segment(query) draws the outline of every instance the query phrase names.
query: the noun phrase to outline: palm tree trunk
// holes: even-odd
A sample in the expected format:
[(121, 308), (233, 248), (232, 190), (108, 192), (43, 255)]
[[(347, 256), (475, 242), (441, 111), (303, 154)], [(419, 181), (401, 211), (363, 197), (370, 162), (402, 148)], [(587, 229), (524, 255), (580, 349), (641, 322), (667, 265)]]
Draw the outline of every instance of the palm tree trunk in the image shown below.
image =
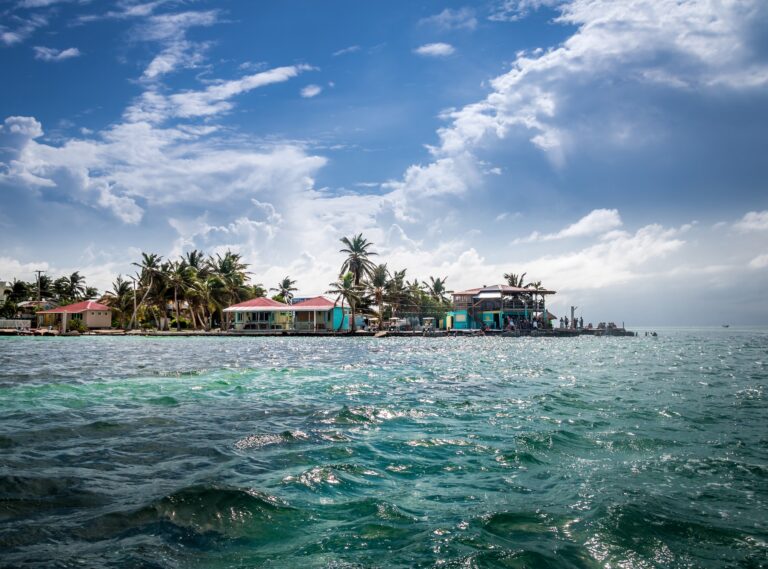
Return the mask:
[(134, 309), (133, 314), (131, 321), (132, 326), (136, 324), (137, 313), (138, 309), (143, 305), (151, 290), (153, 282), (152, 276), (150, 276), (150, 280), (149, 285), (146, 290), (141, 300), (136, 308)]
[(178, 333), (180, 330), (180, 316), (179, 312), (178, 291), (178, 287), (174, 287), (174, 300), (176, 316), (176, 329)]

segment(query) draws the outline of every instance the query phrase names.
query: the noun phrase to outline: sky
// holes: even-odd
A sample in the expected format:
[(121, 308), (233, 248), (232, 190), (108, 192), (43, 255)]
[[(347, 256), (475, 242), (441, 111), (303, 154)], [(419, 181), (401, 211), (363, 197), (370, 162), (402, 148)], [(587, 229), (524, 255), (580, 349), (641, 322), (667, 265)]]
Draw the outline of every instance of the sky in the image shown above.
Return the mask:
[(480, 0), (472, 2), (391, 1), (0, 0), (0, 280), (31, 279), (38, 268), (54, 277), (77, 270), (102, 291), (120, 274), (131, 274), (142, 250), (172, 257), (195, 248), (213, 254), (233, 250), (244, 256), (254, 281), (270, 287), (287, 275), (296, 280), (300, 296), (323, 293), (337, 277), (342, 259), (340, 238), (362, 232), (391, 270), (407, 268), (407, 278), (445, 277), (451, 290), (501, 283), (505, 272), (522, 273), (556, 291), (550, 308), (561, 316), (574, 304), (584, 320), (625, 322), (627, 326), (765, 324), (768, 317), (768, 4), (762, 0)]

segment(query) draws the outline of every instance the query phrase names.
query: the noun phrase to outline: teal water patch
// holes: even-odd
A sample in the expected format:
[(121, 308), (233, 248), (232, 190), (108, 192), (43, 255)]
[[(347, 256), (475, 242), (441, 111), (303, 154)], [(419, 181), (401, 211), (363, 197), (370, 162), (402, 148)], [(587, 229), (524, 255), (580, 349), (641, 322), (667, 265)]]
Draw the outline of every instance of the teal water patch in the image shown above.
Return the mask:
[(0, 338), (0, 567), (297, 567), (758, 567), (768, 565), (768, 407), (768, 332), (759, 330), (689, 330), (667, 331), (657, 338), (224, 338)]

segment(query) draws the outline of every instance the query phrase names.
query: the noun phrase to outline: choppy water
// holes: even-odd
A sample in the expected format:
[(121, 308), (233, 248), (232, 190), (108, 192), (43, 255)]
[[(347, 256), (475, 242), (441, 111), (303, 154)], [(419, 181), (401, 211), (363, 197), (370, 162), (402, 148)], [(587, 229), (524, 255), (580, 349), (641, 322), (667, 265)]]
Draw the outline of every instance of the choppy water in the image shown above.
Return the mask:
[(0, 338), (0, 567), (755, 567), (768, 566), (768, 332), (728, 330), (670, 330), (658, 338), (515, 339), (511, 338), (384, 339), (236, 338)]

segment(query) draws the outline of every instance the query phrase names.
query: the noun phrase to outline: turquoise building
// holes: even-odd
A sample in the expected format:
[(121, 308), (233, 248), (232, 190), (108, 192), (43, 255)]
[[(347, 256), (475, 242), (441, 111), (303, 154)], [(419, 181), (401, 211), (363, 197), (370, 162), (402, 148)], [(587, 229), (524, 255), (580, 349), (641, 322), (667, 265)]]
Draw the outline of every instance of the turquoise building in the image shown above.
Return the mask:
[(453, 310), (448, 312), (440, 323), (443, 330), (467, 330), (487, 328), (500, 330), (505, 329), (511, 321), (516, 328), (532, 324), (535, 319), (540, 325), (543, 321), (548, 327), (550, 314), (546, 311), (546, 297), (555, 293), (555, 291), (500, 285), (470, 289), (453, 293)]

